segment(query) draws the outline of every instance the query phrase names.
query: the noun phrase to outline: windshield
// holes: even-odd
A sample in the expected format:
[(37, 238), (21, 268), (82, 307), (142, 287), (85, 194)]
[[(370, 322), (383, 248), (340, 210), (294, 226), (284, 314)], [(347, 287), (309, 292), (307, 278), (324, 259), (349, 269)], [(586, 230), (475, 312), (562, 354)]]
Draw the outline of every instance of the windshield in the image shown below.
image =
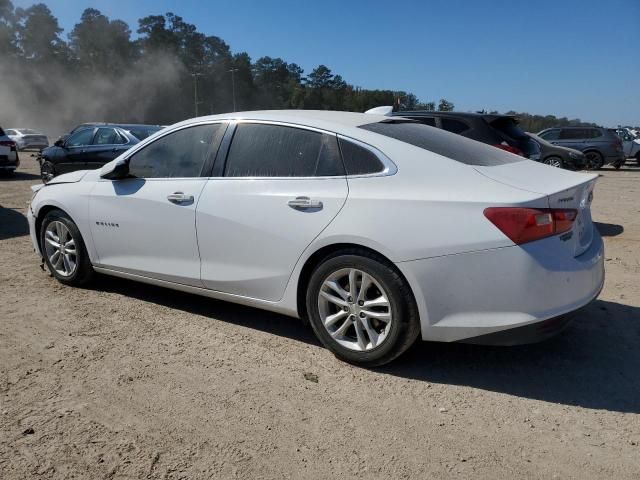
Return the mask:
[(163, 128), (159, 126), (141, 126), (139, 127), (133, 127), (126, 130), (129, 133), (135, 137), (139, 140), (145, 139)]
[(413, 122), (409, 123), (383, 122), (368, 124), (359, 127), (409, 144), (465, 164), (481, 166), (494, 166), (517, 162), (524, 159), (488, 145), (456, 134)]

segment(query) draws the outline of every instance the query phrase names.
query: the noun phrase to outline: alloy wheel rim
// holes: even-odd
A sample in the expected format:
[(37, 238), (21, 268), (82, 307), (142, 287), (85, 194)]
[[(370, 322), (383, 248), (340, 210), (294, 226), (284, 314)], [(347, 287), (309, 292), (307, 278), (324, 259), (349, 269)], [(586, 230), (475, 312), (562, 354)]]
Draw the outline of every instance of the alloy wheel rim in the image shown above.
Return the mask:
[(393, 321), (392, 309), (388, 294), (381, 285), (371, 274), (355, 268), (345, 268), (336, 271), (329, 275), (323, 282), (318, 295), (318, 306), (321, 320), (325, 329), (334, 340), (341, 345), (351, 350), (358, 351), (369, 351), (382, 345), (387, 338)]
[(559, 159), (554, 158), (550, 158), (552, 159), (549, 159), (545, 162), (547, 165), (559, 168), (561, 167), (561, 163)]
[(77, 267), (77, 252), (75, 242), (68, 227), (63, 223), (59, 221), (53, 221), (46, 226), (44, 237), (44, 244), (47, 257), (52, 268), (61, 276), (66, 277), (72, 276)]

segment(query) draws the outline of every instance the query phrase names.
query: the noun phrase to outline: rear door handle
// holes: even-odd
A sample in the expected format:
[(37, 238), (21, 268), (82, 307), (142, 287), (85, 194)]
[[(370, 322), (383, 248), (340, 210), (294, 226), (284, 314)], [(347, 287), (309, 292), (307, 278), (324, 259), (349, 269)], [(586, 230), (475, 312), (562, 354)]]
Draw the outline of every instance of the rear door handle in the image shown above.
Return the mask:
[(323, 203), (318, 200), (314, 200), (308, 197), (304, 196), (299, 196), (294, 199), (288, 201), (288, 205), (293, 208), (302, 209), (319, 208), (323, 208)]
[(173, 193), (168, 195), (167, 198), (170, 202), (177, 204), (187, 203), (191, 203), (195, 200), (194, 199), (193, 195), (184, 194), (183, 192), (175, 192)]

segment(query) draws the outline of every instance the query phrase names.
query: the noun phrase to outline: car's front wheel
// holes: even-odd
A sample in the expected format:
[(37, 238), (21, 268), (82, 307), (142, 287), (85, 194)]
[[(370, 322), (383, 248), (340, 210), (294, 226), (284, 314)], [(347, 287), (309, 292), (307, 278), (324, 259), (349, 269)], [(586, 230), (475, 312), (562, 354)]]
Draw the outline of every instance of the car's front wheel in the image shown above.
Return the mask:
[(41, 178), (43, 183), (46, 183), (50, 181), (55, 175), (55, 168), (53, 164), (49, 161), (44, 161), (41, 165)]
[(52, 210), (45, 215), (40, 231), (40, 241), (41, 249), (46, 265), (53, 276), (62, 283), (75, 286), (84, 285), (92, 279), (94, 272), (81, 235), (76, 225), (69, 216), (59, 210)]
[(315, 333), (322, 343), (340, 359), (362, 366), (373, 367), (388, 363), (408, 349), (416, 339), (420, 331), (419, 316), (414, 298), (408, 285), (393, 265), (376, 255), (364, 250), (353, 250), (334, 254), (324, 259), (311, 275), (306, 297), (306, 304), (310, 322)]
[(563, 162), (561, 158), (556, 156), (552, 156), (544, 159), (543, 163), (547, 165), (559, 168), (563, 168)]

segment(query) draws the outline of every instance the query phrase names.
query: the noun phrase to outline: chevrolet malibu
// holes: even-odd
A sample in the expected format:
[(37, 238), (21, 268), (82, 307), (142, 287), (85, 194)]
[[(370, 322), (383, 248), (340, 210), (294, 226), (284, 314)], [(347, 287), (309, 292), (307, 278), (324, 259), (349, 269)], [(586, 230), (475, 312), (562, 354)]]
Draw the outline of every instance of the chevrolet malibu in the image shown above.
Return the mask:
[(73, 172), (36, 187), (27, 215), (34, 247), (56, 280), (68, 285), (83, 285), (98, 272), (252, 306), (308, 320), (319, 340), (339, 358), (362, 366), (377, 366), (395, 359), (419, 337), (430, 341), (511, 344), (540, 340), (560, 330), (575, 311), (598, 296), (604, 281), (603, 243), (591, 220), (590, 208), (596, 176), (552, 168), (457, 135), (398, 117), (327, 111), (268, 111), (201, 117), (173, 125), (142, 141), (99, 170)]

